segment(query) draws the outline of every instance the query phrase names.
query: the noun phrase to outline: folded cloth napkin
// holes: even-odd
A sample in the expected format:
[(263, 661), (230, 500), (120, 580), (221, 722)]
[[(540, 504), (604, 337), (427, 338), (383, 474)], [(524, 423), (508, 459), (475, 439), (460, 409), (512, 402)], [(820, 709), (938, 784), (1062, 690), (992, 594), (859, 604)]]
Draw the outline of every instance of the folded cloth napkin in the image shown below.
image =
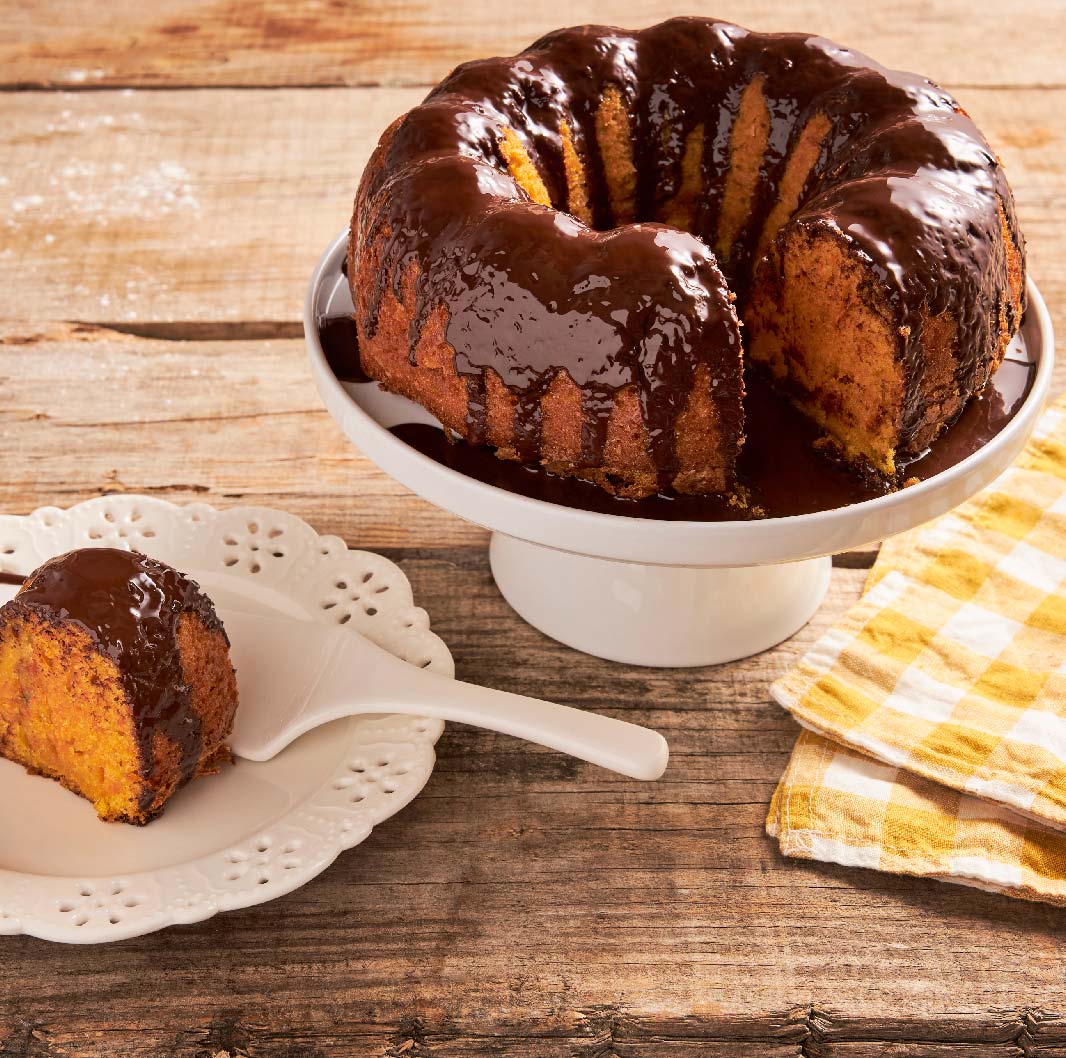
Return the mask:
[(806, 728), (772, 802), (767, 827), (787, 854), (966, 882), (1025, 897), (1066, 903), (1066, 399), (1046, 410), (1023, 456), (987, 490), (946, 516), (892, 540), (882, 548), (861, 601), (770, 691)]

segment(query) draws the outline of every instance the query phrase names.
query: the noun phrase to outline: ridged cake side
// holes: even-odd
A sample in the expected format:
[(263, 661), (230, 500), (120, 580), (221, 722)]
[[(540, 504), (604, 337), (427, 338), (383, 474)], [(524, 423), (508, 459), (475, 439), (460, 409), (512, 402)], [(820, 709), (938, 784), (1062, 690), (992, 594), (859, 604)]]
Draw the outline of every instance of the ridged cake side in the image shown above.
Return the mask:
[(612, 491), (637, 497), (669, 485), (683, 492), (727, 490), (743, 435), (741, 345), (732, 300), (744, 318), (746, 353), (818, 423), (849, 459), (866, 463), (889, 477), (930, 442), (984, 384), (1020, 323), (1024, 286), (1023, 248), (1003, 170), (976, 127), (948, 95), (923, 78), (893, 72), (821, 38), (750, 33), (729, 23), (679, 18), (636, 34), (601, 26), (558, 31), (514, 57), (465, 64), (386, 132), (362, 179), (353, 219), (349, 267), (364, 370), (429, 408), (456, 434), (508, 456), (591, 478)]

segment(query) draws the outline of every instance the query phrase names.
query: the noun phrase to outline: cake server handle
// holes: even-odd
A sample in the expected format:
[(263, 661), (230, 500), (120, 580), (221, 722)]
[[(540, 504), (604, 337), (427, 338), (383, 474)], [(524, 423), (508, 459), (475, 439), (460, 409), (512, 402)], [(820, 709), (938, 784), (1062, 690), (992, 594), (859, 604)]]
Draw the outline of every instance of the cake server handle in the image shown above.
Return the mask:
[(331, 721), (356, 714), (395, 713), (423, 716), (485, 728), (527, 740), (639, 780), (655, 780), (663, 774), (669, 757), (667, 742), (658, 732), (617, 719), (555, 703), (454, 680), (404, 662), (349, 628), (255, 612), (222, 611), (238, 676), (240, 703), (230, 744), (236, 755), (258, 761), (270, 759), (302, 734)]

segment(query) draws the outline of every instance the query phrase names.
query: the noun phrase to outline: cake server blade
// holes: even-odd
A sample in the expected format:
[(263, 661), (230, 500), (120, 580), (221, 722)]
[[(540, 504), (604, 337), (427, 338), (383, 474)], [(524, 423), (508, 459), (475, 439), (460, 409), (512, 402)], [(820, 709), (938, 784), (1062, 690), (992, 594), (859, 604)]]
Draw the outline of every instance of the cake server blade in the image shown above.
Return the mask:
[(218, 608), (232, 645), (232, 656), (238, 679), (240, 702), (230, 742), (234, 754), (253, 761), (269, 760), (301, 735), (328, 722), (353, 715), (380, 713), (417, 715), (468, 724), (525, 739), (639, 780), (655, 780), (665, 771), (669, 752), (665, 739), (656, 731), (603, 715), (537, 699), (453, 680), (402, 661), (351, 629), (254, 610)]

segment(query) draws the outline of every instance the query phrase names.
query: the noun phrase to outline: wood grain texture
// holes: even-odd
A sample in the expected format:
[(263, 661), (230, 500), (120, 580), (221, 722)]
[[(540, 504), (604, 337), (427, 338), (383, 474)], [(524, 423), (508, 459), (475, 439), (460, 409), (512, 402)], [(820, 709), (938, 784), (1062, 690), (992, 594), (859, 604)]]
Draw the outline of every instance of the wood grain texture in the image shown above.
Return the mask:
[(222, 508), (245, 503), (281, 507), (315, 523), (317, 529), (372, 548), (423, 544), (485, 546), (486, 532), (431, 506), (377, 470), (344, 436), (327, 414), (312, 383), (303, 340), (170, 341), (145, 339), (89, 325), (0, 323), (0, 444), (5, 472), (0, 476), (0, 511), (22, 514), (47, 503), (65, 506), (109, 492), (139, 492), (178, 502), (205, 502)]
[(430, 85), (463, 60), (516, 52), (563, 23), (598, 22), (636, 29), (679, 13), (711, 15), (763, 31), (798, 31), (823, 35), (870, 54), (889, 66), (914, 69), (943, 82), (978, 85), (1063, 85), (1063, 68), (1052, 47), (1027, 48), (1026, 43), (1050, 42), (1063, 32), (1062, 6), (1047, 0), (1017, 0), (981, 12), (964, 0), (833, 3), (816, 0), (718, 0), (714, 5), (667, 5), (658, 0), (591, 0), (574, 9), (520, 0), (469, 0), (443, 8), (426, 0), (405, 0), (403, 4), (355, 0), (316, 0), (295, 4), (281, 0), (112, 0), (102, 5), (78, 0), (6, 0), (7, 17), (0, 21), (0, 69), (3, 82), (14, 85), (95, 87), (122, 85)]
[[(0, 511), (16, 513), (127, 489), (182, 502), (274, 504), (401, 563), (465, 679), (595, 709), (659, 727), (671, 742), (672, 760), (663, 782), (644, 786), (498, 735), (449, 726), (426, 793), (312, 883), (283, 900), (101, 949), (61, 948), (23, 937), (0, 940), (0, 1056), (84, 1058), (346, 1058), (682, 1058), (1066, 1056), (1066, 915), (1060, 910), (926, 881), (781, 858), (762, 829), (767, 803), (797, 734), (795, 724), (769, 700), (768, 687), (859, 595), (873, 552), (838, 557), (827, 605), (794, 639), (753, 659), (709, 669), (666, 672), (617, 666), (563, 649), (517, 619), (492, 586), (483, 532), (416, 499), (366, 462), (327, 417), (311, 384), (298, 323), (306, 279), (326, 243), (346, 225), (359, 172), (382, 129), (458, 61), (517, 49), (566, 20), (642, 26), (678, 12), (656, 0), (593, 1), (569, 13), (543, 3), (332, 0), (0, 0), (0, 90), (0, 128)], [(1060, 240), (1066, 189), (1066, 91), (1061, 60), (1064, 11), (1058, 0), (1016, 0), (984, 9), (963, 0), (844, 3), (723, 0), (712, 13), (758, 28), (817, 31), (951, 86), (1002, 156), (1017, 196), (1033, 272), (1066, 334), (1066, 253)], [(1055, 386), (1066, 390), (1066, 356)]]
[(55, 1049), (18, 1051), (9, 1041), (7, 1053), (80, 1054), (150, 1054), (393, 1054), (410, 1038), (424, 1055), (661, 1055), (790, 1054), (875, 1053), (885, 1039), (957, 1044), (952, 1055), (1020, 1055), (1027, 1014), (1058, 1041), (1066, 920), (1061, 911), (933, 882), (783, 859), (762, 831), (766, 802), (789, 753), (797, 728), (769, 699), (765, 688), (858, 594), (863, 573), (838, 569), (828, 603), (808, 628), (777, 650), (730, 666), (688, 671), (624, 668), (568, 651), (512, 618), (492, 584), (483, 552), (465, 548), (392, 550), (455, 655), (459, 676), (515, 691), (545, 695), (658, 727), (672, 743), (673, 757), (663, 782), (642, 785), (501, 736), (450, 726), (440, 745), (438, 768), (420, 799), (305, 888), (280, 901), (101, 949), (59, 948), (24, 937), (5, 940), (0, 975), (0, 1041), (34, 1024)]
[[(661, 729), (672, 745), (672, 764), (662, 783), (643, 786), (499, 736), (452, 726), (442, 742), (438, 770), (419, 802), (309, 886), (283, 901), (97, 951), (5, 939), (0, 966), (0, 1054), (201, 1054), (233, 1044), (232, 1054), (391, 1054), (410, 1037), (423, 1055), (726, 1055), (744, 1034), (757, 1054), (850, 1054), (877, 1053), (895, 1016), (899, 1035), (978, 1054), (1011, 1054), (1024, 1027), (1012, 1007), (1052, 1014), (1065, 981), (1058, 953), (1066, 922), (1060, 912), (953, 887), (782, 859), (762, 831), (766, 804), (791, 748), (796, 725), (769, 701), (767, 686), (860, 594), (864, 569), (836, 568), (828, 602), (811, 626), (774, 651), (733, 665), (690, 672), (622, 668), (565, 650), (516, 619), (490, 583), (482, 533), (406, 494), (366, 464), (318, 407), (299, 340), (172, 341), (140, 338), (91, 326), (11, 324), (0, 326), (0, 446), (6, 458), (0, 509), (16, 512), (125, 487), (180, 501), (276, 503), (356, 545), (383, 549), (400, 563), (453, 652), (462, 678), (620, 715)], [(137, 984), (152, 977), (169, 982), (166, 992)]]

